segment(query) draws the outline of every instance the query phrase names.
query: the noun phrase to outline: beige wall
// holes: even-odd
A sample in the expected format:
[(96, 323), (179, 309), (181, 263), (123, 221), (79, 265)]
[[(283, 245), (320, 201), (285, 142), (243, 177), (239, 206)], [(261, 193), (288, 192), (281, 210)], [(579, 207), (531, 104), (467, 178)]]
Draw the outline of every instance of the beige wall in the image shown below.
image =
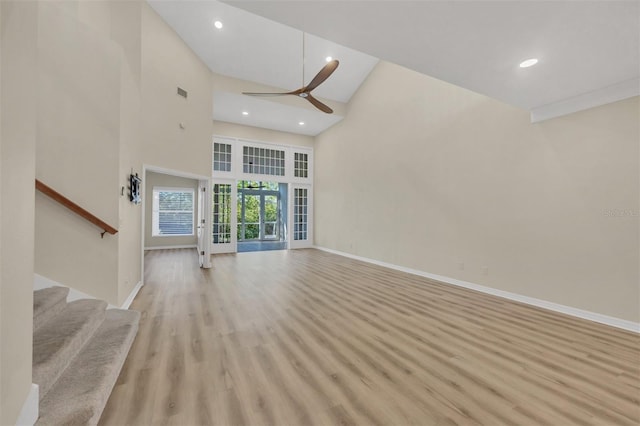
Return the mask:
[[(144, 164), (199, 175), (210, 176), (212, 99), (211, 73), (204, 63), (187, 47), (179, 36), (168, 26), (146, 2), (110, 2), (112, 9), (116, 11), (118, 18), (112, 26), (112, 36), (122, 47), (124, 56), (121, 77), (121, 108), (120, 179), (125, 179), (131, 171), (141, 173)], [(118, 305), (123, 302), (137, 282), (141, 280), (142, 224), (141, 205), (135, 206), (125, 197), (120, 197), (119, 270)], [(177, 95), (178, 85), (189, 92), (187, 100)]]
[(213, 135), (220, 136), (224, 136), (237, 138), (256, 141), (276, 143), (290, 145), (313, 147), (314, 143), (314, 137), (266, 129), (219, 121), (213, 121)]
[(131, 292), (132, 288), (141, 280), (141, 256), (142, 246), (141, 237), (142, 217), (141, 213), (142, 205), (136, 205), (130, 202), (128, 194), (128, 178), (130, 173), (142, 173), (142, 154), (140, 150), (140, 140), (142, 136), (141, 111), (141, 79), (142, 29), (141, 24), (143, 4), (134, 1), (110, 2), (113, 13), (117, 18), (112, 26), (111, 37), (122, 47), (120, 91), (120, 150), (119, 185), (125, 187), (124, 196), (119, 196), (118, 275), (118, 295), (117, 304), (121, 305)]
[(527, 112), (392, 64), (380, 62), (351, 101), (347, 118), (315, 139), (315, 232), (317, 245), (636, 322), (640, 321), (639, 302), (639, 160), (638, 97), (532, 125)]
[[(41, 2), (39, 6), (38, 41), (38, 114), (36, 162), (36, 177), (114, 227), (119, 229), (119, 203), (120, 97), (122, 50), (109, 36), (110, 11), (106, 3)], [(35, 268), (37, 273), (112, 303), (118, 303), (118, 235), (101, 237), (101, 230), (38, 192), (36, 199), (36, 222)]]
[(15, 424), (29, 390), (31, 381), (32, 337), (32, 318), (34, 255), (34, 194), (36, 123), (36, 50), (37, 4), (30, 2), (16, 2), (2, 1), (0, 5), (0, 31), (2, 35), (0, 49), (0, 85), (1, 89), (0, 104), (0, 324), (0, 424), (5, 425)]
[[(36, 272), (77, 289), (115, 304), (121, 304), (141, 278), (142, 226), (141, 206), (130, 203), (127, 196), (128, 176), (131, 172), (141, 173), (144, 164), (201, 175), (210, 175), (212, 96), (210, 71), (150, 7), (145, 1), (39, 2), (39, 47), (37, 176), (50, 185), (118, 229), (118, 234), (100, 239), (99, 230), (39, 194), (36, 198)], [(187, 100), (175, 93), (178, 85), (189, 91)]]
[[(212, 141), (211, 132), (212, 103), (211, 73), (208, 68), (184, 43), (176, 34), (146, 3), (143, 8), (142, 21), (142, 115), (143, 133), (141, 150), (144, 154), (144, 164), (206, 176), (211, 176)], [(185, 89), (188, 93), (187, 99), (177, 95), (177, 86)], [(180, 129), (180, 123), (184, 124), (184, 129)]]
[(168, 236), (156, 237), (152, 236), (153, 187), (178, 188), (190, 188), (194, 190), (194, 222), (197, 218), (198, 206), (197, 200), (198, 190), (199, 183), (198, 180), (147, 171), (145, 182), (145, 193), (143, 202), (145, 203), (145, 248), (173, 246), (197, 245), (197, 237), (194, 232), (194, 236), (180, 236), (172, 237)]

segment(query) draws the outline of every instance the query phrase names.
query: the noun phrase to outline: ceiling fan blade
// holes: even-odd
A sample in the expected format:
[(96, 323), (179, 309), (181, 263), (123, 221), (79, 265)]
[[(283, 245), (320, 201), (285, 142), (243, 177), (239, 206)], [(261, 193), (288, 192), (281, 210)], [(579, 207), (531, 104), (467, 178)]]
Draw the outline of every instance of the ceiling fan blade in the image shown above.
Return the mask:
[(322, 111), (329, 114), (333, 113), (333, 110), (329, 107), (315, 98), (310, 94), (308, 94), (308, 96), (304, 99), (306, 99), (317, 108)]
[(337, 68), (339, 64), (339, 60), (332, 60), (323, 67), (320, 71), (304, 89), (305, 92), (309, 92), (313, 90), (326, 80)]

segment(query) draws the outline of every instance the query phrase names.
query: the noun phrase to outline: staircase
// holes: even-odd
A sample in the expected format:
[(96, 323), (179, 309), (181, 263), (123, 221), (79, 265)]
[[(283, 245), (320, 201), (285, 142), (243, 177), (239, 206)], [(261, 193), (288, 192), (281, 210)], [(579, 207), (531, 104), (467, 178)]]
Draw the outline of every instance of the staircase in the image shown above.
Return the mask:
[(68, 287), (51, 287), (34, 291), (33, 378), (33, 382), (39, 385), (40, 400), (38, 425), (93, 425), (97, 424), (138, 330), (139, 312), (127, 310), (114, 309), (106, 310), (107, 302), (91, 299), (82, 299), (67, 303)]

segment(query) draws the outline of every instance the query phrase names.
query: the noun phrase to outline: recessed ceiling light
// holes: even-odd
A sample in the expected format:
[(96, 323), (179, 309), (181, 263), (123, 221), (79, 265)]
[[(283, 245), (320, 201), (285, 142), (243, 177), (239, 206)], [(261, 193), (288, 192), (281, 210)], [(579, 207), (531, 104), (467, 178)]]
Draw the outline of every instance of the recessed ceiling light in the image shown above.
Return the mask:
[(223, 27), (223, 25), (221, 21), (216, 20), (213, 24), (215, 28), (220, 29), (224, 28)]
[(326, 62), (330, 62), (334, 59), (330, 56), (328, 56), (325, 58)]
[(305, 123), (306, 122), (300, 121), (298, 124), (301, 126), (303, 126)]
[(249, 113), (248, 111), (242, 111), (242, 115), (246, 116), (250, 114)]
[(528, 59), (520, 63), (519, 65), (521, 68), (525, 68), (530, 67), (538, 63), (538, 59), (534, 58), (530, 58), (532, 59)]

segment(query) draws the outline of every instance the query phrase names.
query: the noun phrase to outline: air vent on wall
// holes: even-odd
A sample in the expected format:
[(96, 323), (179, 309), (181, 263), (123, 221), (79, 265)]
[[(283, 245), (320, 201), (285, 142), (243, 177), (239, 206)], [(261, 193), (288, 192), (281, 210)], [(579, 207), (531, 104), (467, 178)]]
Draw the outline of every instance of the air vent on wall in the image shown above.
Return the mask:
[(181, 97), (187, 98), (187, 91), (179, 87), (178, 86), (177, 91), (178, 95), (183, 96)]

